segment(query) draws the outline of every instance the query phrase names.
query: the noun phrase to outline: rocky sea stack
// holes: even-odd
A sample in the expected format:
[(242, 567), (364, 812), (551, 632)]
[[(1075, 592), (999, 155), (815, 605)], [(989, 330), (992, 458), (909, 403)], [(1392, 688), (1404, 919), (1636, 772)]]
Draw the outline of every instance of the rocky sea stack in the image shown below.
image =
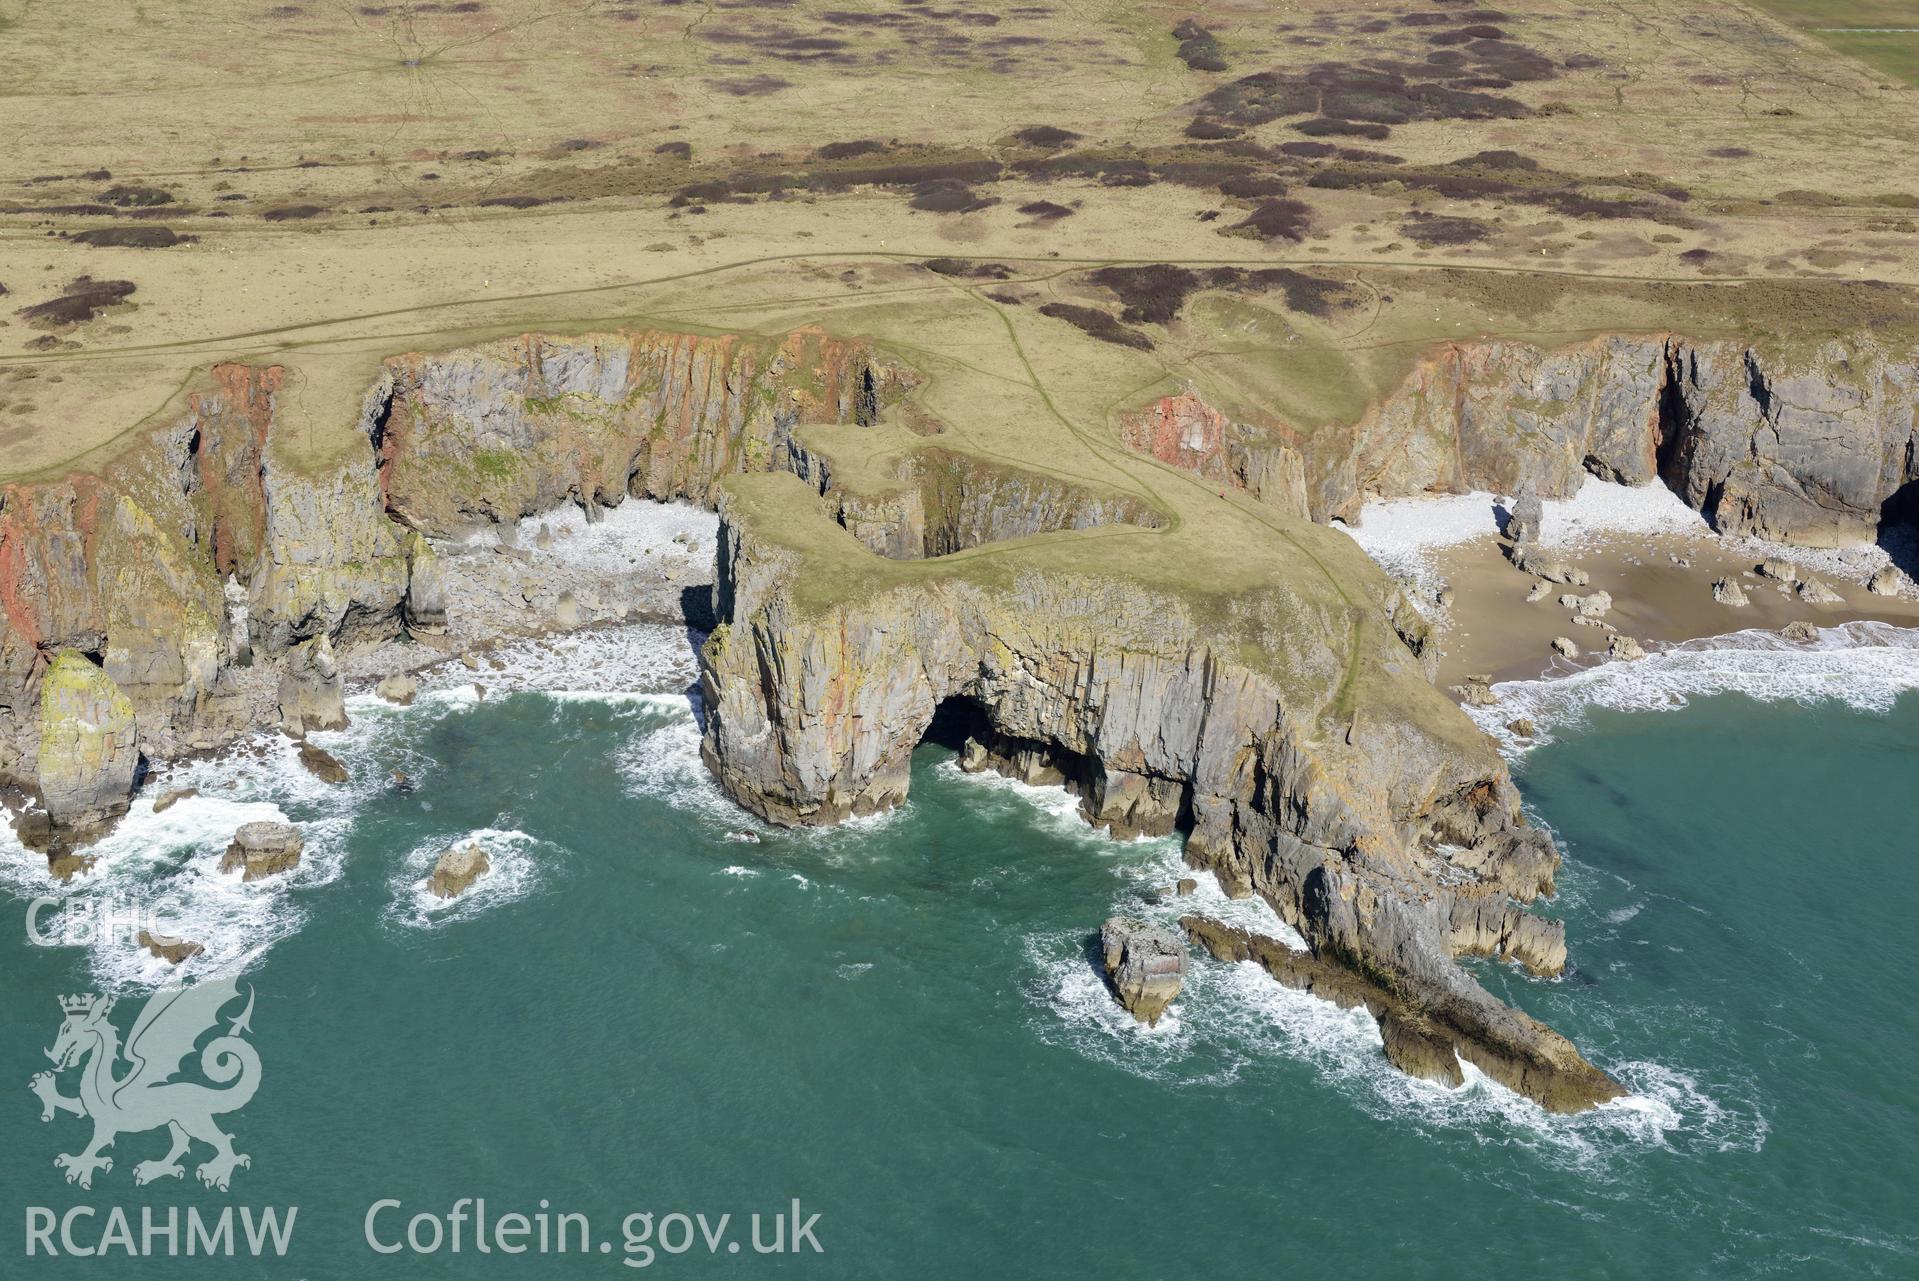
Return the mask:
[(1187, 949), (1183, 940), (1175, 934), (1129, 918), (1115, 917), (1104, 922), (1099, 937), (1103, 971), (1121, 1005), (1138, 1021), (1153, 1026), (1180, 992), (1187, 969)]
[(476, 881), (491, 870), (491, 861), (487, 852), (476, 842), (444, 851), (439, 857), (428, 881), (429, 890), (436, 899), (449, 900), (466, 893)]
[(229, 845), (221, 862), (221, 872), (243, 872), (242, 880), (249, 882), (286, 873), (298, 866), (304, 847), (304, 839), (298, 829), (288, 824), (264, 821), (242, 824)]

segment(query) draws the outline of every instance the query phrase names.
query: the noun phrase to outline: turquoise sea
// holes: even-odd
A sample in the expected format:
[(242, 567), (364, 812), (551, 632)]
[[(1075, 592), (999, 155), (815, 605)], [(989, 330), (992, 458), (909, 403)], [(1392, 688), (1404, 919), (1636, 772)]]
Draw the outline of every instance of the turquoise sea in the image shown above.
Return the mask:
[[(769, 1274), (833, 1277), (1911, 1277), (1919, 1275), (1918, 1023), (1910, 994), (1919, 910), (1919, 699), (1913, 654), (1774, 660), (1752, 694), (1702, 694), (1723, 657), (1690, 676), (1644, 668), (1651, 692), (1515, 690), (1553, 729), (1515, 768), (1531, 806), (1565, 844), (1561, 897), (1576, 968), (1552, 984), (1489, 965), (1486, 982), (1568, 1034), (1635, 1091), (1622, 1105), (1557, 1119), (1481, 1080), (1453, 1093), (1390, 1072), (1369, 1019), (1282, 989), (1258, 971), (1202, 960), (1169, 1019), (1147, 1031), (1114, 1010), (1087, 958), (1088, 937), (1116, 907), (1170, 915), (1193, 905), (1144, 901), (1181, 874), (1174, 840), (1115, 843), (1080, 825), (1062, 794), (958, 773), (945, 747), (918, 750), (911, 803), (896, 815), (830, 832), (733, 839), (748, 822), (714, 793), (697, 760), (683, 637), (634, 628), (484, 675), (485, 699), (451, 682), (408, 710), (356, 699), (353, 728), (325, 740), (355, 774), (345, 789), (308, 780), (279, 745), (186, 771), (203, 793), (156, 817), (145, 802), (48, 918), (83, 920), (88, 899), (174, 895), (165, 920), (245, 964), (262, 1085), (226, 1126), (251, 1160), (223, 1194), (187, 1178), (135, 1188), (131, 1167), (165, 1150), (161, 1131), (122, 1135), (90, 1191), (65, 1184), (52, 1159), (85, 1143), (86, 1123), (64, 1114), (45, 1124), (28, 1086), (61, 1022), (60, 994), (106, 988), (134, 1008), (165, 971), (119, 942), (31, 946), (19, 925), (45, 880), (17, 848), (0, 848), (8, 915), (0, 959), (0, 1277), (432, 1277)], [(27, 1256), (36, 1211), (74, 1226), (73, 1244), (97, 1247), (119, 1206), (138, 1245), (141, 1212), (298, 1207), (285, 1257), (99, 1258)], [(445, 1215), (461, 1198), (484, 1198), (487, 1216), (584, 1214), (562, 1254), (479, 1253), (465, 1225), (461, 1252), (379, 1254), (365, 1239), (369, 1206), (381, 1245), (402, 1243), (413, 1214)], [(307, 863), (288, 881), (236, 887), (207, 870), (239, 820), (278, 812), (307, 826)], [(418, 886), (438, 851), (472, 835), (495, 853), (495, 871), (453, 906), (431, 907)], [(1205, 886), (1197, 905), (1259, 923), (1267, 913)], [(789, 1247), (797, 1198), (800, 1253), (759, 1254), (780, 1214)]]

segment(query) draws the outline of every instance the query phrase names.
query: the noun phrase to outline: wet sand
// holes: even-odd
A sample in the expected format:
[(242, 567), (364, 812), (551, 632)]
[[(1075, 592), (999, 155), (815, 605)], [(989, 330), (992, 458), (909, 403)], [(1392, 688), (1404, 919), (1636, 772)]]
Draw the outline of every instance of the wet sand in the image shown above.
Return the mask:
[[(1755, 628), (1775, 630), (1799, 619), (1824, 628), (1859, 619), (1919, 627), (1919, 596), (1883, 597), (1866, 590), (1863, 572), (1846, 575), (1822, 568), (1798, 566), (1799, 576), (1815, 576), (1843, 598), (1843, 604), (1815, 605), (1753, 572), (1764, 553), (1708, 534), (1621, 534), (1588, 545), (1549, 549), (1553, 558), (1588, 571), (1590, 584), (1579, 588), (1553, 584), (1545, 598), (1528, 604), (1526, 597), (1536, 579), (1509, 564), (1496, 537), (1490, 535), (1431, 551), (1432, 568), (1454, 595), (1442, 633), (1440, 685), (1448, 689), (1469, 674), (1491, 674), (1495, 680), (1536, 678), (1555, 666), (1568, 666), (1550, 648), (1554, 637), (1570, 637), (1581, 649), (1580, 666), (1603, 660), (1609, 631), (1572, 622), (1576, 612), (1557, 603), (1561, 593), (1610, 592), (1614, 602), (1604, 620), (1647, 647)], [(1751, 602), (1743, 609), (1714, 602), (1710, 585), (1722, 576), (1738, 582)]]

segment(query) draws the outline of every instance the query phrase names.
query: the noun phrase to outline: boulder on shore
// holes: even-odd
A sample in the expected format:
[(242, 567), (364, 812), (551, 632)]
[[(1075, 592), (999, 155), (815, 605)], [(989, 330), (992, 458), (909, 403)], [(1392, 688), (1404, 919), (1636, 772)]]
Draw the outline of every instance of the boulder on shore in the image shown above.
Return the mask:
[(1795, 590), (1800, 599), (1811, 604), (1843, 604), (1843, 597), (1817, 577), (1808, 576), (1797, 583)]
[(1779, 558), (1767, 558), (1756, 567), (1757, 573), (1762, 577), (1788, 584), (1796, 582), (1798, 577), (1798, 568), (1793, 562)]
[(1469, 674), (1464, 679), (1463, 683), (1450, 687), (1450, 692), (1468, 706), (1479, 707), (1493, 706), (1499, 700), (1490, 687), (1491, 674)]
[(1875, 572), (1866, 583), (1867, 590), (1873, 594), (1884, 596), (1897, 596), (1901, 594), (1901, 573), (1895, 566), (1885, 565)]
[(344, 683), (329, 638), (323, 633), (294, 647), (289, 653), (278, 689), (278, 703), (282, 728), (293, 737), (302, 737), (306, 732), (344, 729), (347, 724), (344, 702)]
[(1820, 637), (1816, 626), (1804, 620), (1794, 620), (1781, 629), (1780, 634), (1786, 640), (1797, 643), (1806, 644), (1816, 642)]
[(1736, 580), (1723, 576), (1712, 584), (1712, 597), (1715, 602), (1732, 607), (1745, 607), (1749, 605), (1749, 600), (1742, 586)]
[(384, 701), (401, 706), (410, 706), (418, 696), (419, 686), (417, 679), (407, 673), (394, 673), (385, 677), (377, 684), (375, 692)]
[(305, 842), (298, 829), (289, 824), (266, 821), (245, 823), (238, 829), (221, 862), (221, 872), (243, 871), (243, 881), (250, 882), (290, 871), (298, 866)]
[(1521, 486), (1514, 500), (1503, 532), (1517, 547), (1536, 542), (1540, 535), (1543, 521), (1543, 506), (1535, 486), (1529, 481)]
[(1189, 962), (1183, 941), (1171, 932), (1132, 918), (1112, 917), (1101, 926), (1100, 939), (1104, 971), (1120, 1004), (1137, 1020), (1155, 1026), (1165, 1009), (1179, 994)]
[(1636, 639), (1623, 635), (1615, 634), (1609, 638), (1607, 649), (1609, 658), (1628, 661), (1646, 658), (1646, 652)]
[(1560, 636), (1553, 639), (1550, 646), (1556, 654), (1569, 659), (1575, 659), (1580, 656), (1581, 650), (1578, 644), (1569, 637)]
[(1552, 583), (1580, 587), (1588, 585), (1590, 577), (1586, 571), (1551, 558), (1536, 548), (1528, 546), (1520, 546), (1513, 549), (1512, 562), (1516, 568)]
[(436, 898), (445, 899), (455, 898), (467, 891), (480, 877), (490, 871), (490, 859), (485, 850), (475, 842), (461, 847), (451, 848), (441, 854), (429, 879), (429, 890)]
[(155, 957), (176, 965), (204, 952), (204, 946), (199, 942), (171, 936), (153, 934), (143, 929), (136, 936), (137, 945), (145, 948)]

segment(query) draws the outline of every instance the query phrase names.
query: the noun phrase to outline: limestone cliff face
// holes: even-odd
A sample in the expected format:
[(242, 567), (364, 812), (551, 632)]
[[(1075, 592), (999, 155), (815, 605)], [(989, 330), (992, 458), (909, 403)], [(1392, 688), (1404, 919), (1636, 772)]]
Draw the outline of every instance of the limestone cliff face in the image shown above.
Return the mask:
[[(134, 711), (125, 738), (152, 759), (216, 745), (264, 720), (299, 729), (341, 724), (339, 677), (331, 644), (445, 630), (447, 605), (441, 571), (421, 532), (450, 533), (483, 519), (510, 519), (572, 498), (593, 507), (634, 493), (705, 501), (719, 477), (789, 465), (790, 431), (801, 422), (871, 422), (911, 378), (858, 345), (804, 330), (780, 341), (639, 332), (559, 341), (529, 337), (440, 356), (408, 355), (390, 360), (367, 391), (347, 449), (331, 461), (290, 463), (274, 445), (277, 404), (288, 388), (281, 369), (217, 365), (175, 418), (137, 438), (100, 472), (0, 487), (0, 779), (45, 791), (51, 779), (40, 759), (42, 695), (50, 656), (65, 649), (90, 657)], [(236, 674), (255, 660), (281, 670), (244, 693)], [(97, 769), (99, 789), (125, 790), (118, 765)], [(62, 775), (55, 788), (86, 788)]]
[(1215, 483), (1245, 490), (1291, 516), (1306, 518), (1311, 514), (1303, 457), (1299, 451), (1254, 428), (1234, 422), (1190, 392), (1164, 398), (1121, 417), (1119, 426), (1122, 443), (1163, 462), (1198, 474)]
[(40, 684), (39, 740), (36, 765), (48, 816), (54, 824), (70, 829), (82, 829), (110, 821), (124, 812), (139, 760), (133, 704), (105, 672), (75, 650), (60, 650), (50, 662)]
[(389, 507), (407, 524), (433, 534), (455, 533), (483, 520), (513, 520), (572, 499), (588, 507), (617, 504), (629, 495), (710, 503), (714, 484), (728, 474), (788, 468), (794, 428), (803, 423), (872, 422), (883, 403), (909, 384), (906, 372), (876, 359), (870, 347), (803, 329), (780, 341), (641, 332), (572, 339), (529, 337), (440, 356), (411, 355), (388, 362), (391, 392), (377, 435), (381, 481)]
[[(898, 805), (908, 794), (910, 756), (942, 704), (958, 699), (978, 717), (988, 754), (1010, 762), (1043, 758), (1080, 792), (1086, 817), (1125, 832), (1188, 829), (1189, 859), (1216, 870), (1228, 886), (1264, 896), (1327, 957), (1395, 991), (1420, 1010), (1443, 1009), (1463, 1054), (1553, 1107), (1585, 1107), (1620, 1091), (1558, 1035), (1493, 999), (1454, 964), (1455, 953), (1484, 950), (1480, 932), (1459, 927), (1492, 916), (1495, 931), (1529, 939), (1506, 954), (1553, 963), (1558, 923), (1519, 924), (1520, 904), (1550, 891), (1557, 856), (1549, 840), (1523, 823), (1517, 795), (1497, 754), (1429, 684), (1387, 621), (1396, 594), (1377, 570), (1352, 573), (1370, 621), (1279, 584), (1237, 602), (1238, 618), (1226, 631), (1196, 620), (1182, 599), (1121, 579), (1027, 569), (1005, 581), (933, 576), (815, 608), (801, 604), (799, 555), (757, 537), (724, 493), (715, 610), (722, 622), (701, 652), (707, 718), (702, 752), (729, 796), (776, 823), (821, 824)], [(1275, 656), (1251, 665), (1242, 657), (1249, 649)]]
[(1052, 476), (931, 446), (918, 447), (905, 455), (893, 470), (898, 486), (873, 495), (840, 487), (829, 462), (794, 441), (788, 458), (791, 470), (819, 492), (830, 516), (872, 550), (891, 559), (926, 559), (1010, 539), (1119, 524), (1158, 529), (1163, 519), (1150, 503), (1134, 495), (1099, 491)]
[(1504, 340), (1449, 344), (1424, 357), (1401, 384), (1369, 408), (1350, 432), (1319, 432), (1300, 438), (1279, 423), (1260, 430), (1231, 424), (1189, 395), (1163, 399), (1120, 425), (1129, 445), (1214, 479), (1234, 480), (1233, 450), (1297, 450), (1303, 456), (1305, 504), (1314, 519), (1353, 518), (1366, 497), (1478, 490), (1511, 493), (1530, 483), (1544, 498), (1569, 496), (1588, 473), (1629, 484), (1666, 483), (1723, 531), (1816, 546), (1870, 541), (1887, 515), (1905, 518), (1919, 474), (1919, 353), (1858, 335), (1786, 351), (1655, 335), (1607, 337), (1557, 349)]

